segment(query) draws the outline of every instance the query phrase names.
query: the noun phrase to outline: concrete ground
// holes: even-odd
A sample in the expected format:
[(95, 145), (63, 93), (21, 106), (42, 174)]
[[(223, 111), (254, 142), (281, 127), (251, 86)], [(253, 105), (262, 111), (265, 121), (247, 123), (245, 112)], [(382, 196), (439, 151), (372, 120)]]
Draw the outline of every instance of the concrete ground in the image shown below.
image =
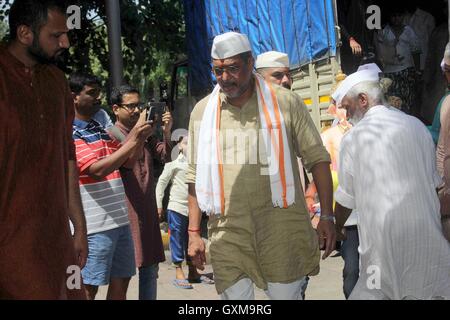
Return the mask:
[[(343, 300), (344, 296), (342, 290), (342, 277), (343, 261), (341, 256), (330, 257), (321, 262), (321, 270), (318, 276), (311, 277), (306, 294), (306, 299), (311, 300)], [(200, 284), (193, 284), (194, 289), (181, 289), (177, 288), (172, 284), (175, 274), (175, 268), (171, 263), (170, 252), (166, 250), (166, 262), (160, 264), (158, 284), (158, 300), (213, 300), (220, 299), (215, 289), (214, 285)], [(131, 300), (138, 300), (138, 277), (136, 276), (131, 279), (127, 298)], [(256, 300), (267, 300), (265, 293), (261, 290), (256, 288), (255, 293)], [(97, 296), (99, 300), (105, 299), (107, 290), (107, 287), (101, 287)], [(208, 264), (205, 269), (205, 273), (212, 273), (212, 267)], [(185, 267), (185, 273), (187, 276), (187, 267)]]

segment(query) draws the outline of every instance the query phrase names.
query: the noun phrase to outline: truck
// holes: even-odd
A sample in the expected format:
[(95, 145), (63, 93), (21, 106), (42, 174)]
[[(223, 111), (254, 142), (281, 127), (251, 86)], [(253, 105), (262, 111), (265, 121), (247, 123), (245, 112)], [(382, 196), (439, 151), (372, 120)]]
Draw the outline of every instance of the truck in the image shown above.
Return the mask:
[(214, 37), (225, 32), (232, 31), (243, 33), (248, 36), (255, 56), (271, 50), (287, 53), (290, 59), (293, 83), (292, 90), (301, 96), (309, 110), (316, 127), (321, 130), (333, 120), (327, 112), (330, 100), (330, 91), (340, 70), (339, 57), (339, 32), (337, 22), (336, 0), (184, 0), (186, 29), (187, 58), (181, 59), (174, 64), (170, 92), (170, 103), (172, 107), (175, 121), (174, 128), (188, 128), (189, 116), (196, 102), (211, 92), (215, 84), (215, 78), (211, 71), (211, 48)]

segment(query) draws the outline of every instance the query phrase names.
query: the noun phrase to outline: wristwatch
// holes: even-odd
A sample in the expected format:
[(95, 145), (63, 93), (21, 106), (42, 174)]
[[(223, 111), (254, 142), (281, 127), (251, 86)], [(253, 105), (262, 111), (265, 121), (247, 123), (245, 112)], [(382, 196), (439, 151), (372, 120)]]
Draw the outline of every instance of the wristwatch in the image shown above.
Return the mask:
[(335, 223), (335, 219), (334, 215), (329, 214), (327, 215), (322, 215), (321, 213), (320, 218), (320, 220), (323, 221), (333, 221), (331, 222)]

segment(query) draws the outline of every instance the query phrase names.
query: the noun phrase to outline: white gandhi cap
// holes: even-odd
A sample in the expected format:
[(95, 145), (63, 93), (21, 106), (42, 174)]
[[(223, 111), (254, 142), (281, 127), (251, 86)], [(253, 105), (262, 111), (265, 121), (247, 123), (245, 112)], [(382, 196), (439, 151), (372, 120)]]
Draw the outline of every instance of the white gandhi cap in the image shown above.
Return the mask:
[(234, 32), (229, 32), (222, 34), (215, 37), (212, 46), (211, 57), (214, 59), (225, 59), (233, 57), (242, 53), (251, 51), (250, 43), (246, 35)]
[(288, 55), (287, 54), (275, 51), (269, 51), (258, 55), (255, 65), (256, 69), (265, 68), (290, 68), (290, 64)]
[(361, 65), (358, 69), (357, 71), (368, 70), (372, 70), (378, 73), (381, 73), (382, 71), (378, 66), (377, 64), (373, 63), (368, 63), (370, 64)]
[(375, 68), (371, 67), (356, 72), (347, 77), (339, 86), (336, 91), (332, 94), (332, 98), (336, 101), (337, 104), (341, 104), (342, 100), (354, 86), (360, 83), (365, 82), (379, 82), (379, 67)]

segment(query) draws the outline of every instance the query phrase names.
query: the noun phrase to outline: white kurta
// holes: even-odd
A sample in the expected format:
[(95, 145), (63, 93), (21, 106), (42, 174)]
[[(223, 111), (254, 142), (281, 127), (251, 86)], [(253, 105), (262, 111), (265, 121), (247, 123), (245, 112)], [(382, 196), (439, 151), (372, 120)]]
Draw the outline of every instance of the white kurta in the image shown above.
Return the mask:
[(345, 135), (341, 144), (339, 172), (339, 187), (335, 194), (336, 201), (349, 209), (358, 208), (358, 224), (360, 244), (360, 277), (349, 299), (403, 299), (407, 298), (428, 299), (439, 297), (450, 298), (450, 244), (443, 236), (439, 211), (439, 203), (435, 188), (440, 185), (441, 180), (436, 170), (434, 145), (431, 136), (424, 125), (416, 119), (401, 112), (390, 110), (382, 105), (371, 108), (360, 122)]

